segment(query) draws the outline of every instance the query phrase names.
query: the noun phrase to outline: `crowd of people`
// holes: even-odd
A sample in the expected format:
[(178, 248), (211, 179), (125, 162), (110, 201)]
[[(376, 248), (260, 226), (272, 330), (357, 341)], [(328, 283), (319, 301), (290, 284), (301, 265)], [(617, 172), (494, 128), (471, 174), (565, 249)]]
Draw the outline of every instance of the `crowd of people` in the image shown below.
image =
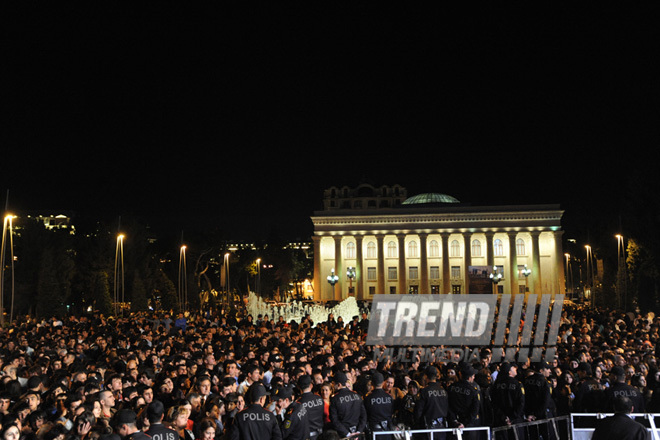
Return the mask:
[[(137, 313), (115, 318), (92, 315), (45, 319), (22, 317), (0, 332), (0, 430), (3, 440), (143, 440), (152, 437), (156, 440), (337, 439), (368, 432), (449, 427), (507, 426), (569, 414), (618, 411), (623, 398), (628, 412), (660, 412), (660, 371), (657, 363), (660, 320), (652, 315), (628, 314), (576, 306), (564, 307), (557, 343), (557, 355), (549, 362), (492, 362), (492, 348), (481, 348), (478, 359), (456, 362), (397, 362), (377, 356), (375, 348), (364, 344), (369, 322), (366, 313), (345, 324), (329, 314), (326, 321), (313, 323), (308, 316), (300, 322), (273, 321), (267, 316), (251, 316), (242, 311), (224, 314), (215, 310), (189, 314)], [(462, 438), (479, 438), (479, 433), (466, 431)]]

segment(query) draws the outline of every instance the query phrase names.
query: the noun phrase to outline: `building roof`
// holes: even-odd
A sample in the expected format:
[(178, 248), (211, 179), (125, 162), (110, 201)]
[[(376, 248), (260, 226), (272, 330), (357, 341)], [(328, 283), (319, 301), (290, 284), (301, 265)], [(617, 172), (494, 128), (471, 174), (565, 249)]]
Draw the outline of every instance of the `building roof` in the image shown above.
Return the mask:
[(406, 205), (432, 204), (443, 203), (441, 204), (456, 203), (460, 203), (460, 201), (453, 197), (449, 195), (438, 193), (423, 193), (408, 198), (401, 204)]

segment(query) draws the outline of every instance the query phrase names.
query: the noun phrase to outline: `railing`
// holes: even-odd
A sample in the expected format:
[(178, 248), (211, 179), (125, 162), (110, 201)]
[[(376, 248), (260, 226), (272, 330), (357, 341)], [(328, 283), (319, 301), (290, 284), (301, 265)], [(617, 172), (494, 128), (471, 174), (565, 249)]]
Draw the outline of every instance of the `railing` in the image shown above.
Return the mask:
[(560, 416), (552, 418), (525, 422), (510, 425), (491, 428), (491, 433), (496, 440), (499, 437), (518, 440), (533, 439), (543, 438), (544, 439), (569, 440), (573, 439), (571, 431), (572, 423), (569, 423), (569, 416)]
[[(570, 422), (572, 435), (572, 439), (577, 440), (587, 440), (591, 439), (592, 434), (595, 429), (595, 422), (606, 417), (614, 415), (612, 413), (577, 413), (573, 414), (570, 414)], [(635, 419), (642, 418), (642, 420), (636, 420), (641, 423), (642, 423), (651, 434), (653, 440), (660, 440), (660, 436), (659, 429), (656, 425), (654, 418), (660, 416), (660, 414), (654, 413), (631, 413), (630, 416)], [(580, 418), (591, 418), (592, 420), (580, 420)]]
[(464, 428), (450, 428), (428, 429), (403, 430), (393, 431), (388, 431), (372, 432), (368, 438), (371, 440), (377, 440), (381, 437), (392, 436), (396, 439), (403, 440), (412, 440), (414, 434), (427, 434), (427, 439), (432, 440), (433, 438), (433, 434), (438, 433), (453, 433), (455, 440), (463, 440), (463, 434), (467, 432), (484, 432), (485, 436), (481, 437), (486, 440), (491, 440), (491, 432), (489, 427), (466, 427)]

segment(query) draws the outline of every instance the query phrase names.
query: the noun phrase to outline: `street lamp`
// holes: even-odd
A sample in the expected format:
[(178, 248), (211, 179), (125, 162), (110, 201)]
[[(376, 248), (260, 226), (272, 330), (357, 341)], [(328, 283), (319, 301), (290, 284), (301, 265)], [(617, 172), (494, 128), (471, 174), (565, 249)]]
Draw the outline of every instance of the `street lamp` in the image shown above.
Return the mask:
[(355, 279), (356, 275), (356, 269), (353, 267), (348, 266), (347, 270), (347, 274), (346, 272), (347, 279), (349, 280), (349, 294), (353, 296), (353, 290), (352, 281)]
[(10, 254), (11, 276), (11, 299), (10, 324), (13, 320), (14, 292), (14, 265), (13, 242), (13, 235), (12, 220), (18, 217), (11, 215), (6, 215), (4, 219), (2, 241), (0, 256), (0, 325), (4, 328), (4, 281), (6, 245), (7, 231), (9, 234)]
[(614, 235), (617, 239), (617, 261), (618, 259), (617, 281), (616, 285), (617, 291), (617, 295), (619, 304), (621, 300), (621, 296), (623, 296), (623, 306), (625, 310), (627, 303), (626, 274), (625, 251), (624, 237), (620, 234)]
[(186, 251), (187, 247), (183, 244), (180, 248), (179, 275), (178, 279), (179, 283), (179, 297), (180, 311), (182, 312), (187, 309), (187, 303), (188, 299), (187, 290), (187, 281), (186, 258)]
[(589, 292), (589, 296), (593, 306), (594, 305), (593, 292), (594, 277), (592, 261), (592, 249), (590, 245), (585, 245), (586, 253), (586, 286)]
[(120, 306), (122, 315), (123, 317), (124, 295), (124, 263), (123, 248), (124, 234), (118, 234), (117, 238), (114, 273), (115, 301), (115, 315), (117, 315), (117, 305), (121, 302)]
[(331, 268), (331, 273), (327, 278), (328, 283), (332, 286), (332, 298), (334, 301), (335, 295), (335, 284), (338, 282), (339, 278), (335, 273), (334, 267), (332, 270)]
[(528, 283), (528, 278), (531, 273), (531, 268), (530, 270), (526, 264), (525, 264), (521, 272), (525, 277), (525, 291), (528, 292), (529, 292)]
[(493, 271), (489, 276), (493, 284), (493, 294), (497, 294), (497, 289), (496, 287), (503, 277), (503, 275), (502, 274), (498, 272), (497, 266), (493, 266)]
[(261, 264), (261, 260), (260, 258), (256, 260), (257, 268), (257, 281), (256, 292), (259, 297), (260, 295), (260, 282)]
[(566, 276), (565, 280), (566, 286), (566, 292), (571, 295), (570, 297), (572, 298), (572, 289), (570, 289), (570, 283), (571, 275), (569, 269), (570, 268), (569, 263), (570, 259), (570, 255), (569, 253), (565, 253), (564, 255), (566, 260), (566, 270), (565, 268)]

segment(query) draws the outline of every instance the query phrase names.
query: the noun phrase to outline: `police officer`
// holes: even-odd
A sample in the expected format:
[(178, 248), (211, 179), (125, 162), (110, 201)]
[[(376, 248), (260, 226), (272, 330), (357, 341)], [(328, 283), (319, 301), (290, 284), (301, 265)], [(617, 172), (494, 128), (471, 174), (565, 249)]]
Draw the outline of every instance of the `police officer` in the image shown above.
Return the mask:
[(631, 400), (634, 413), (645, 413), (645, 404), (643, 395), (633, 386), (626, 384), (626, 376), (622, 367), (614, 366), (610, 372), (611, 385), (605, 392), (607, 404), (607, 411), (614, 411), (614, 404), (615, 398), (620, 396), (627, 397)]
[[(367, 415), (367, 424), (370, 431), (375, 432), (390, 431), (394, 429), (392, 415), (393, 417), (394, 405), (393, 400), (391, 395), (385, 391), (382, 387), (384, 380), (383, 374), (376, 370), (371, 375), (372, 384), (374, 388), (371, 392), (366, 395), (364, 399), (364, 404)], [(391, 435), (386, 435), (382, 436), (378, 436), (378, 439), (389, 440), (393, 438)]]
[(363, 432), (366, 426), (366, 410), (362, 398), (356, 393), (349, 388), (349, 381), (345, 373), (338, 371), (334, 376), (337, 392), (332, 396), (329, 411), (332, 428), (342, 437), (346, 437), (350, 434), (359, 432)]
[(137, 415), (133, 410), (127, 409), (120, 409), (113, 417), (114, 430), (122, 439), (129, 440), (150, 440), (149, 436), (136, 427)]
[[(592, 376), (591, 364), (584, 362), (578, 364), (577, 372), (580, 379), (575, 391), (575, 397), (573, 401), (573, 411), (577, 413), (597, 413), (604, 412), (606, 409), (604, 404), (605, 400), (605, 395), (604, 388), (600, 382)], [(530, 391), (526, 387), (526, 392)], [(527, 397), (530, 398), (529, 394)]]
[(291, 386), (286, 385), (281, 387), (277, 390), (276, 397), (278, 403), (277, 407), (285, 411), (283, 421), (281, 425), (282, 435), (283, 440), (309, 440), (310, 433), (307, 409), (301, 404), (293, 400), (293, 391)]
[(149, 428), (145, 433), (154, 440), (178, 440), (179, 436), (178, 432), (163, 425), (162, 422), (165, 412), (163, 403), (158, 400), (153, 400), (147, 407), (146, 411), (147, 413), (147, 418), (149, 422)]
[[(415, 404), (415, 419), (418, 423), (420, 428), (425, 429), (437, 429), (444, 428), (448, 425), (446, 421), (448, 413), (448, 396), (445, 390), (437, 381), (439, 373), (437, 368), (431, 365), (425, 369), (425, 376), (428, 384), (420, 391), (419, 401)], [(446, 433), (434, 433), (433, 440), (444, 440), (446, 437)], [(425, 434), (424, 438), (429, 438)]]
[[(525, 393), (525, 413), (529, 421), (548, 419), (555, 416), (555, 405), (548, 379), (551, 373), (550, 365), (544, 361), (530, 368), (531, 373), (525, 378), (523, 382)], [(534, 425), (529, 427), (530, 435), (536, 435), (540, 438), (549, 439), (555, 438), (554, 432), (548, 423), (542, 425)]]
[(264, 408), (267, 398), (269, 394), (261, 383), (258, 382), (251, 385), (247, 393), (251, 398), (252, 403), (243, 410), (237, 413), (235, 416), (230, 435), (230, 440), (282, 440), (282, 433), (276, 419), (275, 415)]
[[(479, 411), (480, 413), (480, 393), (479, 386), (474, 382), (477, 371), (471, 365), (466, 364), (459, 373), (460, 380), (451, 385), (448, 390), (449, 412), (449, 421), (451, 426), (460, 428), (480, 426)], [(478, 438), (478, 431), (467, 431), (463, 433), (463, 439), (470, 440)]]
[[(496, 426), (504, 426), (524, 422), (524, 417), (525, 399), (524, 388), (520, 381), (517, 380), (517, 367), (513, 364), (506, 362), (501, 364), (495, 383), (492, 386), (492, 391), (491, 396), (493, 407), (493, 413), (494, 421)], [(518, 437), (522, 437), (522, 432)]]
[(307, 417), (309, 425), (309, 431), (310, 439), (314, 440), (318, 436), (322, 433), (324, 422), (324, 404), (323, 400), (319, 395), (312, 392), (313, 385), (311, 376), (307, 375), (303, 375), (299, 377), (297, 384), (302, 392), (301, 397), (297, 400), (307, 411)]
[(532, 374), (528, 375), (524, 380), (525, 400), (525, 410), (528, 420), (540, 420), (555, 417), (554, 402), (552, 398), (550, 386), (547, 379), (551, 373), (551, 369), (548, 363), (543, 361), (532, 370)]

